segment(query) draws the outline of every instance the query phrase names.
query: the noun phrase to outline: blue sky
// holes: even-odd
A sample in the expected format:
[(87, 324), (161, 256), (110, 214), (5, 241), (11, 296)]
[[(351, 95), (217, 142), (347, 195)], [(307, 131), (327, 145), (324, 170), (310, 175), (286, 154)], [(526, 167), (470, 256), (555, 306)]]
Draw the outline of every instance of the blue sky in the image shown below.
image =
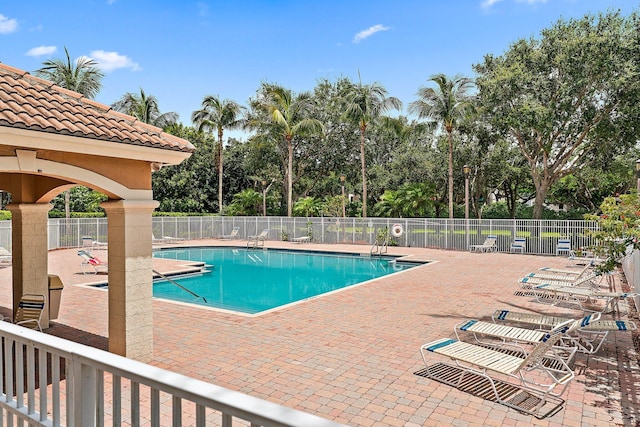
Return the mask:
[(472, 65), (481, 61), (487, 53), (500, 55), (519, 38), (539, 37), (540, 31), (560, 19), (577, 18), (609, 9), (621, 9), (626, 16), (639, 4), (630, 0), (351, 0), (174, 1), (164, 0), (69, 0), (13, 1), (0, 1), (0, 62), (29, 71), (37, 70), (47, 58), (63, 58), (65, 45), (72, 58), (87, 56), (98, 61), (106, 74), (98, 101), (110, 105), (127, 92), (139, 92), (140, 88), (157, 97), (162, 112), (176, 111), (182, 123), (189, 124), (191, 113), (200, 107), (204, 95), (216, 95), (245, 104), (263, 81), (280, 84), (297, 92), (313, 89), (319, 78), (335, 79), (345, 76), (357, 82), (359, 71), (363, 83), (379, 82), (407, 106), (415, 97), (415, 93), (435, 73), (473, 75)]

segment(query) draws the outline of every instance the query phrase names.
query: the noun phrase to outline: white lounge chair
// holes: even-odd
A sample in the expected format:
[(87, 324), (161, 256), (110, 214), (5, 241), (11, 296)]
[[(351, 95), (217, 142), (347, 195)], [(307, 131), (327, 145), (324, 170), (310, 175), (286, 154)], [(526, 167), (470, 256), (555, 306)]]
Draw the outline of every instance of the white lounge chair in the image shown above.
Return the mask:
[(560, 240), (559, 238), (556, 247), (556, 254), (557, 256), (563, 254), (565, 254), (569, 256), (573, 256), (574, 254), (571, 247), (571, 240), (567, 238), (561, 238)]
[(264, 229), (260, 234), (251, 236), (248, 237), (247, 246), (247, 247), (251, 246), (255, 247), (260, 246), (264, 246), (264, 243), (268, 236), (269, 230), (270, 229)]
[(593, 311), (593, 307), (587, 307), (587, 303), (593, 303), (593, 300), (604, 300), (604, 306), (599, 311), (603, 313), (613, 310), (613, 305), (617, 300), (627, 298), (640, 296), (640, 293), (630, 292), (617, 292), (605, 291), (570, 285), (553, 283), (544, 283), (531, 286), (532, 290), (536, 298), (539, 302), (555, 304), (561, 302), (578, 305), (582, 309)]
[(185, 238), (169, 236), (162, 236), (162, 240), (164, 243), (171, 244), (180, 243), (185, 241)]
[(493, 252), (497, 251), (497, 236), (493, 235), (489, 235), (485, 240), (483, 244), (479, 245), (470, 245), (468, 249), (472, 252)]
[(10, 266), (12, 263), (12, 254), (6, 248), (2, 247), (0, 247), (0, 267)]
[(518, 252), (522, 254), (526, 251), (526, 238), (515, 238), (511, 244), (510, 248), (510, 252)]
[(599, 285), (598, 276), (594, 271), (583, 275), (573, 276), (556, 273), (541, 272), (539, 273), (531, 273), (519, 280), (523, 289), (531, 289), (532, 286), (543, 284), (550, 284), (573, 287), (590, 287), (596, 289)]
[[(430, 378), (457, 388), (468, 389), (485, 397), (492, 395), (497, 402), (541, 418), (539, 411), (548, 403), (550, 397), (560, 397), (574, 376), (573, 371), (559, 354), (555, 346), (562, 337), (562, 333), (558, 333), (548, 334), (548, 338), (536, 345), (527, 356), (523, 352), (519, 355), (507, 354), (503, 351), (447, 338), (439, 339), (422, 345), (420, 349), (426, 368), (423, 372)], [(443, 362), (431, 364), (427, 363), (428, 354), (436, 354), (451, 359), (456, 365), (451, 365)], [(564, 400), (558, 399), (549, 413), (553, 412), (563, 404)], [(486, 380), (487, 388), (482, 386), (481, 379)]]
[(303, 236), (299, 237), (293, 238), (290, 240), (294, 243), (302, 244), (305, 243), (309, 243), (311, 239), (311, 237), (309, 236)]
[(240, 237), (239, 234), (239, 227), (233, 227), (233, 228), (230, 234), (226, 235), (219, 235), (218, 237), (219, 239), (228, 240), (238, 239)]
[[(598, 352), (610, 332), (623, 331), (633, 331), (637, 330), (636, 324), (630, 321), (610, 319), (602, 319), (599, 313), (590, 314), (579, 320), (579, 327), (567, 334), (567, 338), (575, 345), (579, 352), (591, 354)], [(529, 325), (544, 330), (551, 330), (569, 319), (561, 317), (499, 309), (493, 313), (492, 319), (495, 323), (500, 322), (514, 323), (518, 325)]]
[[(564, 333), (571, 329), (575, 329), (574, 320), (567, 319), (562, 323), (555, 325), (551, 331), (547, 330), (532, 329), (495, 323), (473, 319), (464, 321), (454, 327), (454, 332), (457, 338), (461, 340), (461, 335), (471, 335), (476, 342), (480, 345), (491, 346), (514, 347), (528, 355), (530, 345), (535, 345), (547, 339), (550, 332), (553, 333), (557, 332)], [(577, 350), (569, 338), (566, 343), (560, 342), (558, 348), (562, 350), (561, 354), (566, 363), (570, 364)]]

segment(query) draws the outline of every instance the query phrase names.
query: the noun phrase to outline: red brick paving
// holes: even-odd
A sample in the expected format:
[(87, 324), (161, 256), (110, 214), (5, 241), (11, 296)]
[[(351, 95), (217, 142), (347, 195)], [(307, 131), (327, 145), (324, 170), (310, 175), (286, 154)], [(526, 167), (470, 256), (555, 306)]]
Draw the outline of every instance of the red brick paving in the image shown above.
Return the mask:
[[(408, 255), (415, 259), (436, 261), (430, 264), (254, 317), (154, 300), (154, 365), (353, 426), (497, 425), (581, 426), (636, 425), (640, 420), (639, 394), (640, 373), (631, 335), (627, 333), (610, 334), (608, 341), (597, 355), (577, 355), (576, 376), (564, 396), (567, 400), (564, 409), (553, 416), (540, 420), (413, 374), (424, 366), (419, 351), (420, 344), (444, 336), (453, 337), (453, 326), (466, 318), (488, 318), (496, 308), (525, 309), (547, 313), (580, 315), (569, 310), (540, 304), (526, 297), (514, 296), (518, 278), (543, 266), (567, 268), (567, 258), (497, 253), (482, 254), (415, 248), (390, 248), (390, 253)], [(57, 250), (49, 253), (49, 272), (60, 276), (65, 284), (59, 317), (46, 332), (102, 349), (107, 349), (107, 291), (75, 285), (103, 279), (94, 275), (82, 275), (76, 250)], [(282, 242), (267, 242), (268, 247), (288, 246), (300, 249), (368, 252), (369, 247), (345, 245), (293, 245)], [(10, 313), (10, 269), (1, 269), (0, 314)], [(154, 259), (154, 268), (165, 272), (176, 268), (175, 261)], [(184, 245), (226, 245), (230, 242), (211, 241), (188, 242)]]

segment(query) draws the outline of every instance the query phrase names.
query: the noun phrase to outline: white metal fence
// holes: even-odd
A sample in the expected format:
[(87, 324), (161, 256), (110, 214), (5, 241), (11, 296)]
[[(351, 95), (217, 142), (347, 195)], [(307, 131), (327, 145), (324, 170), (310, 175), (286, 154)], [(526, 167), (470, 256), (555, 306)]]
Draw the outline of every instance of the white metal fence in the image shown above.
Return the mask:
[(0, 322), (0, 337), (2, 356), (0, 367), (0, 426), (66, 426), (75, 427), (112, 425), (149, 426), (216, 426), (229, 427), (233, 425), (335, 427), (343, 425), (316, 416), (288, 408), (257, 398), (113, 354), (5, 322)]
[[(526, 253), (554, 255), (558, 238), (570, 238), (573, 249), (592, 245), (592, 238), (587, 231), (597, 229), (597, 223), (578, 220), (524, 220), (498, 219), (476, 220), (452, 219), (347, 218), (311, 217), (204, 217), (153, 217), (153, 235), (158, 239), (166, 236), (190, 239), (206, 239), (230, 234), (233, 227), (239, 227), (240, 239), (259, 234), (265, 229), (269, 229), (269, 240), (281, 240), (310, 235), (314, 243), (344, 243), (372, 245), (380, 231), (390, 230), (394, 224), (400, 224), (404, 230), (401, 237), (392, 239), (399, 246), (437, 248), (455, 250), (467, 250), (469, 245), (482, 244), (488, 235), (496, 235), (498, 250), (508, 252), (514, 237), (526, 238)], [(50, 219), (49, 224), (49, 249), (82, 246), (84, 237), (103, 242), (107, 241), (107, 218), (75, 219)], [(0, 221), (0, 245), (10, 247), (10, 221)]]

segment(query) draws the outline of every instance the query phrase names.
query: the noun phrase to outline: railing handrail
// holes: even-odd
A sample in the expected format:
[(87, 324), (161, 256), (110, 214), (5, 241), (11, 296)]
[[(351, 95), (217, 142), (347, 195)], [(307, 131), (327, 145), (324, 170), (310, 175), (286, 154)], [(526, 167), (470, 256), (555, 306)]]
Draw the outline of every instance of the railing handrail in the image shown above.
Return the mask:
[[(239, 418), (250, 422), (254, 425), (273, 426), (294, 426), (335, 427), (344, 425), (329, 420), (222, 387), (98, 349), (32, 330), (5, 322), (0, 322), (0, 337), (24, 345), (33, 346), (37, 349), (63, 358), (73, 365), (83, 365), (124, 378), (148, 387), (220, 412), (226, 415)], [(16, 408), (16, 399), (8, 393), (0, 398), (0, 406), (15, 412), (22, 408)], [(92, 391), (75, 390), (71, 394), (67, 389), (67, 395), (83, 396), (83, 406), (85, 396), (91, 395)], [(12, 361), (5, 358), (2, 372), (7, 372)], [(24, 419), (33, 420), (24, 407)], [(67, 381), (67, 387), (72, 386), (74, 381)], [(70, 373), (75, 367), (67, 365)], [(51, 425), (43, 421), (42, 425)], [(75, 425), (82, 425), (76, 421)]]

